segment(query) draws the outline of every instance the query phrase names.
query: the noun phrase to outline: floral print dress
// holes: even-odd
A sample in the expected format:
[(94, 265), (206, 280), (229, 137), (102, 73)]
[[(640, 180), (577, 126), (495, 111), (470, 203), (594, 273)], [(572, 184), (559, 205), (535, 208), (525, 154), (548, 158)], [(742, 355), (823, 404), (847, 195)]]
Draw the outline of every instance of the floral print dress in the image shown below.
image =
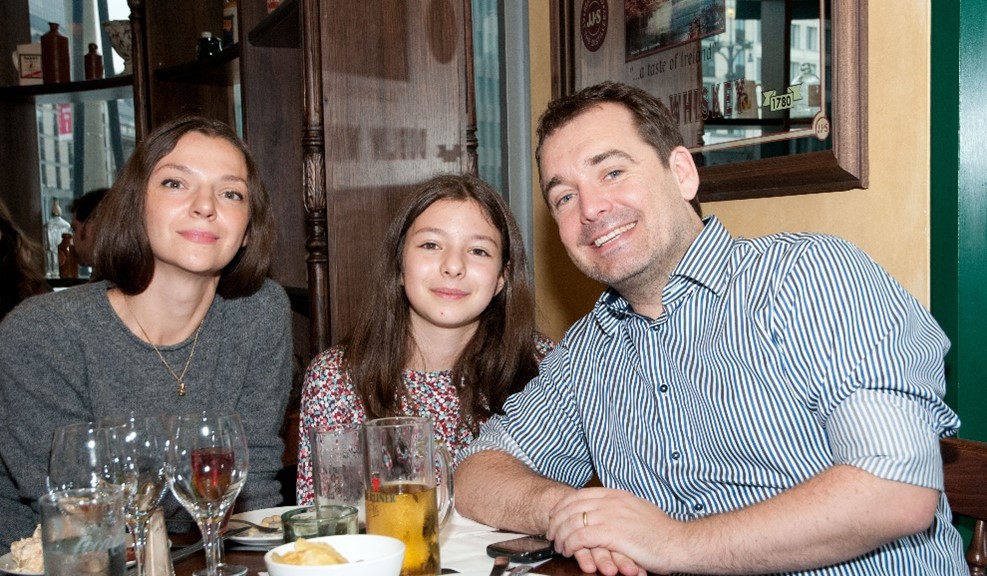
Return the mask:
[[(361, 423), (367, 419), (364, 407), (351, 382), (348, 373), (343, 369), (344, 351), (343, 346), (333, 346), (315, 358), (307, 368), (302, 392), (296, 493), (298, 505), (310, 505), (314, 502), (310, 431), (332, 424)], [(460, 422), (460, 405), (456, 387), (451, 383), (451, 371), (428, 372), (405, 370), (403, 376), (406, 394), (401, 400), (402, 415), (427, 417), (432, 420), (436, 442), (446, 445), (454, 459), (459, 451), (474, 439), (468, 422)], [(554, 346), (554, 342), (539, 334), (535, 334), (536, 358), (539, 362)]]

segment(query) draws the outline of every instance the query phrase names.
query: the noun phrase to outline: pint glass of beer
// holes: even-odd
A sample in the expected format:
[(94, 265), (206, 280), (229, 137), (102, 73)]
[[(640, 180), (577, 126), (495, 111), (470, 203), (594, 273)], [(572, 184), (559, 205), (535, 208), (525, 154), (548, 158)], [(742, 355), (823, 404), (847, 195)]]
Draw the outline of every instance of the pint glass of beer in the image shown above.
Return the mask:
[(439, 531), (452, 508), (453, 498), (450, 479), (451, 469), (448, 450), (434, 447), (432, 424), (429, 419), (417, 417), (394, 417), (373, 420), (365, 424), (365, 493), (367, 533), (394, 537), (404, 542), (406, 549), (401, 576), (431, 576), (440, 574)]

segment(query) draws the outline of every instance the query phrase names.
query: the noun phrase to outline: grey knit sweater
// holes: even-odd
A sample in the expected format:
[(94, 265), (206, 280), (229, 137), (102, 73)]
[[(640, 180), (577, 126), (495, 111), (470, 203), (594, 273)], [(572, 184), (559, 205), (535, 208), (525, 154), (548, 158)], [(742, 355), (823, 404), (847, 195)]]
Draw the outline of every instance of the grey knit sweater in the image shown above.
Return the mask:
[[(58, 426), (136, 411), (137, 415), (182, 414), (205, 410), (240, 413), (249, 444), (249, 478), (235, 505), (237, 510), (251, 510), (280, 504), (280, 487), (275, 477), (281, 466), (283, 444), (279, 434), (291, 386), (291, 357), (292, 345), (288, 299), (282, 288), (269, 279), (257, 294), (229, 301), (217, 295), (204, 321), (186, 378), (187, 396), (178, 397), (177, 384), (151, 346), (129, 331), (110, 306), (106, 283), (98, 282), (28, 299), (8, 315), (0, 325), (0, 533), (0, 553), (6, 552), (11, 541), (30, 535), (39, 519), (36, 500), (44, 491), (52, 433)], [(159, 348), (174, 370), (180, 373), (189, 355), (193, 338), (177, 345)]]

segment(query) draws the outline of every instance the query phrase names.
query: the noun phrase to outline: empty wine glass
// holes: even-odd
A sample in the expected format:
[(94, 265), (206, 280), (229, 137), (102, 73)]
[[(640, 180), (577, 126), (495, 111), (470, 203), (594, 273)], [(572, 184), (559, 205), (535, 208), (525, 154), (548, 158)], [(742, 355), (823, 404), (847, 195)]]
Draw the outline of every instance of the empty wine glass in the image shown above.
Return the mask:
[(133, 537), (136, 575), (143, 576), (145, 569), (145, 554), (148, 530), (148, 521), (152, 513), (160, 506), (166, 492), (167, 484), (164, 468), (166, 437), (165, 427), (167, 423), (160, 418), (141, 418), (131, 414), (124, 418), (111, 418), (100, 420), (100, 425), (115, 429), (114, 434), (122, 434), (123, 439), (125, 466), (137, 478), (135, 490), (127, 495), (126, 508), (128, 527)]
[(127, 430), (118, 426), (102, 426), (95, 422), (83, 422), (60, 427), (54, 432), (49, 460), (48, 491), (84, 488), (98, 488), (109, 485), (121, 488), (126, 495), (136, 490), (137, 476), (128, 466), (127, 461), (128, 450), (124, 437)]
[(174, 417), (169, 420), (169, 440), (166, 452), (166, 475), (173, 494), (198, 523), (202, 536), (206, 558), (206, 570), (195, 571), (195, 576), (239, 576), (247, 573), (246, 567), (223, 563), (221, 535), (227, 515), (246, 480), (249, 465), (246, 440), (241, 421), (237, 414), (199, 413)]

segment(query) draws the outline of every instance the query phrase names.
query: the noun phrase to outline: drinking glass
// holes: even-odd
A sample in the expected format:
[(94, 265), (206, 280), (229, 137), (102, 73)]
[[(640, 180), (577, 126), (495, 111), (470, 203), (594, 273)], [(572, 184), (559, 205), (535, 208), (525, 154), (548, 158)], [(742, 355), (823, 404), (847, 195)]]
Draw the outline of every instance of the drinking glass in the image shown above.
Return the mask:
[(365, 522), (363, 424), (334, 424), (313, 429), (311, 433), (312, 472), (315, 501), (317, 505), (317, 515), (321, 516), (323, 512), (332, 510), (329, 505), (355, 506), (359, 512), (359, 522)]
[(83, 422), (60, 427), (54, 431), (49, 459), (49, 471), (47, 482), (49, 492), (70, 489), (112, 487), (121, 488), (127, 496), (136, 490), (137, 476), (128, 466), (127, 459), (128, 448), (125, 441), (125, 428), (117, 426), (102, 426), (95, 422)]
[(237, 576), (246, 574), (247, 569), (243, 566), (224, 563), (221, 536), (227, 515), (246, 480), (248, 471), (248, 454), (245, 436), (240, 418), (237, 414), (216, 414), (209, 411), (174, 417), (169, 420), (169, 440), (166, 452), (166, 475), (173, 494), (198, 523), (202, 536), (206, 560), (206, 569), (194, 572), (195, 576)]
[(116, 487), (102, 486), (95, 488), (82, 488), (58, 490), (47, 493), (40, 498), (42, 547), (46, 574), (50, 576), (124, 576), (126, 569), (126, 548), (124, 492)]
[(122, 434), (123, 440), (125, 466), (136, 479), (135, 489), (126, 500), (127, 523), (133, 539), (136, 570), (136, 576), (143, 576), (145, 569), (145, 555), (148, 530), (148, 521), (151, 515), (161, 504), (167, 489), (164, 467), (165, 447), (167, 439), (164, 430), (167, 423), (158, 417), (140, 418), (131, 413), (123, 418), (109, 418), (100, 420), (100, 425), (112, 428), (115, 434)]
[(365, 454), (365, 492), (367, 533), (394, 537), (403, 541), (407, 546), (400, 576), (431, 576), (441, 573), (439, 534), (442, 525), (449, 517), (453, 507), (451, 460), (446, 448), (434, 446), (432, 422), (428, 419), (417, 417), (392, 417), (373, 420), (364, 424)]

